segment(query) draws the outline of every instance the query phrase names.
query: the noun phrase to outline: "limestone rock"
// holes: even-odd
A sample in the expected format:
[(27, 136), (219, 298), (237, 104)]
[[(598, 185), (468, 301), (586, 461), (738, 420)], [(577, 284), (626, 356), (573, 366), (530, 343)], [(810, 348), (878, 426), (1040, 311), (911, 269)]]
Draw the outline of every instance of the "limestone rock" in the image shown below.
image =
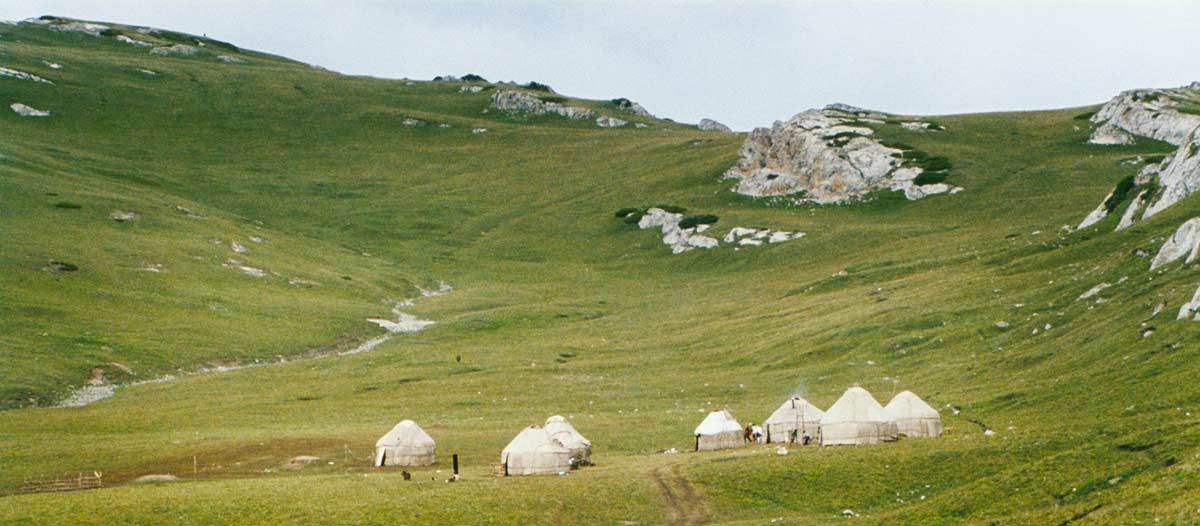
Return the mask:
[(624, 98), (619, 98), (612, 101), (617, 107), (617, 108), (628, 112), (638, 116), (649, 117), (653, 117), (645, 108), (638, 103)]
[(39, 110), (21, 103), (14, 103), (10, 105), (11, 110), (21, 116), (26, 117), (47, 117), (52, 114), (48, 111)]
[(1151, 264), (1151, 270), (1186, 257), (1185, 263), (1193, 263), (1200, 254), (1200, 216), (1184, 222), (1176, 231), (1163, 245)]
[(1122, 216), (1118, 225), (1114, 231), (1123, 230), (1133, 225), (1136, 220), (1136, 215), (1143, 207), (1148, 194), (1148, 190), (1141, 190), (1135, 197)]
[(801, 200), (821, 204), (842, 203), (858, 199), (875, 190), (888, 189), (904, 192), (907, 198), (913, 200), (936, 194), (953, 192), (955, 188), (943, 183), (919, 186), (912, 182), (923, 171), (917, 167), (904, 165), (902, 150), (885, 146), (871, 137), (874, 133), (870, 128), (846, 125), (854, 120), (842, 110), (824, 109), (803, 111), (786, 121), (778, 121), (770, 128), (757, 128), (751, 132), (739, 150), (738, 162), (726, 172), (725, 177), (738, 180), (735, 191), (742, 194), (758, 197), (801, 194)]
[(1161, 194), (1157, 200), (1146, 209), (1142, 219), (1148, 218), (1200, 190), (1200, 127), (1193, 131), (1188, 142), (1184, 143), (1169, 159), (1164, 159), (1158, 173), (1158, 181), (1162, 188)]
[(461, 86), (459, 92), (462, 93), (478, 93), (483, 90), (483, 86), (463, 85), (465, 86)]
[(33, 18), (22, 21), (21, 24), (41, 25), (55, 31), (83, 33), (92, 36), (100, 36), (103, 32), (107, 31), (111, 28), (105, 25), (62, 18), (49, 17), (45, 18)]
[(609, 116), (602, 116), (597, 118), (595, 122), (598, 126), (608, 128), (625, 126), (629, 122), (624, 120)]
[(216, 59), (222, 62), (234, 64), (244, 64), (248, 62), (246, 60), (236, 56), (228, 55), (219, 55)]
[(193, 46), (181, 44), (172, 44), (174, 45), (156, 47), (150, 51), (150, 55), (165, 56), (193, 56), (199, 53), (199, 49)]
[(1133, 90), (1122, 92), (1107, 103), (1091, 118), (1092, 123), (1101, 124), (1090, 141), (1096, 144), (1129, 144), (1112, 140), (1123, 140), (1115, 130), (1122, 130), (1129, 133), (1171, 143), (1177, 146), (1184, 144), (1200, 124), (1200, 115), (1177, 111), (1183, 100), (1200, 100), (1200, 90), (1189, 87), (1161, 90)]
[(135, 39), (129, 37), (124, 35), (119, 35), (114, 38), (119, 42), (120, 42), (139, 47), (150, 47), (154, 45), (153, 43)]
[(1177, 316), (1177, 319), (1182, 320), (1191, 317), (1195, 321), (1200, 321), (1200, 288), (1198, 288), (1190, 301), (1182, 305)]
[(560, 103), (543, 101), (538, 97), (528, 93), (510, 90), (498, 90), (491, 98), (492, 106), (500, 110), (512, 113), (523, 113), (535, 115), (554, 114), (574, 120), (592, 119), (595, 115), (593, 111), (586, 108), (571, 106), (566, 106)]
[(1112, 196), (1113, 192), (1110, 192), (1101, 202), (1099, 206), (1090, 213), (1078, 226), (1075, 230), (1081, 230), (1097, 223), (1105, 218), (1109, 213), (1105, 204)]
[(731, 128), (715, 120), (705, 118), (700, 120), (699, 124), (696, 126), (703, 131), (707, 131), (732, 132)]
[(0, 67), (0, 76), (15, 78), (20, 80), (24, 80), (49, 84), (53, 84), (53, 82), (41, 77), (22, 71), (4, 67)]

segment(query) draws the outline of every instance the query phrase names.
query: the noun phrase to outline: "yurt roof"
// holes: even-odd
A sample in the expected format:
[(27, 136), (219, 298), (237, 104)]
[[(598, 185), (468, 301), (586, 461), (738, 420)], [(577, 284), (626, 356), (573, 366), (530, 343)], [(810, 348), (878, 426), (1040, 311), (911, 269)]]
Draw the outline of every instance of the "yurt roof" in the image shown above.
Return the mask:
[(885, 408), (885, 412), (893, 419), (904, 418), (940, 418), (938, 411), (924, 401), (918, 396), (910, 391), (906, 390), (898, 394), (889, 402)]
[(435, 445), (434, 441), (421, 427), (411, 420), (406, 419), (397, 424), (396, 426), (376, 442), (376, 447), (382, 447), (404, 445), (429, 446)]
[(850, 388), (826, 411), (820, 420), (822, 424), (838, 422), (881, 422), (890, 420), (883, 408), (867, 390), (857, 386)]
[(742, 429), (740, 425), (727, 410), (720, 409), (710, 412), (700, 424), (695, 429), (694, 434), (699, 435), (715, 435), (723, 432), (734, 431), (741, 431)]
[(543, 428), (535, 425), (531, 425), (520, 432), (502, 451), (502, 455), (507, 455), (511, 453), (536, 452), (556, 452), (569, 453), (568, 449), (555, 439)]
[(772, 424), (794, 422), (801, 419), (805, 421), (817, 421), (823, 416), (824, 412), (804, 399), (799, 397), (794, 397), (784, 402), (778, 409), (777, 408), (765, 422), (767, 424)]
[(553, 437), (557, 439), (566, 446), (570, 446), (577, 444), (583, 446), (590, 446), (591, 442), (574, 428), (567, 419), (559, 415), (555, 415), (547, 419), (544, 429)]

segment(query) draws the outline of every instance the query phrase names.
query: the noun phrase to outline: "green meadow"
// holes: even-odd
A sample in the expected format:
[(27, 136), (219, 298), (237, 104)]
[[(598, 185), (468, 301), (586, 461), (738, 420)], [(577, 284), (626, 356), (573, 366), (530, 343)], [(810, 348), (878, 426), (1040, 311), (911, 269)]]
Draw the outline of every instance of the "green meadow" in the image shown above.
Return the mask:
[[(843, 509), (876, 524), (1200, 524), (1200, 324), (1173, 319), (1200, 283), (1196, 267), (1174, 264), (1149, 272), (1150, 257), (1181, 222), (1200, 213), (1199, 195), (1118, 233), (1119, 211), (1086, 231), (1068, 232), (1122, 180), (1142, 168), (1123, 160), (1172, 152), (1167, 144), (1088, 146), (1090, 107), (1050, 111), (937, 116), (940, 133), (876, 124), (876, 135), (951, 159), (949, 182), (966, 190), (913, 202), (888, 192), (849, 206), (818, 206), (740, 197), (720, 175), (734, 163), (744, 136), (623, 113), (608, 101), (570, 101), (650, 127), (597, 128), (590, 120), (511, 116), (488, 107), (494, 83), (477, 93), (461, 92), (462, 82), (406, 81), (339, 75), (287, 59), (211, 41), (194, 56), (156, 56), (113, 37), (0, 24), (0, 65), (46, 78), (51, 84), (0, 76), (0, 498), (0, 524), (821, 524), (845, 522)], [(794, 448), (784, 457), (768, 446), (691, 453), (692, 430), (712, 407), (726, 407), (743, 423), (760, 422), (793, 393), (825, 409), (855, 383), (885, 403), (898, 390), (913, 390), (941, 412), (945, 435), (871, 446)], [(759, 226), (808, 234), (784, 243), (673, 254), (656, 233), (614, 218), (617, 209), (660, 204), (719, 217), (713, 231)], [(524, 427), (560, 413), (593, 442), (596, 466), (549, 477), (493, 477), (501, 449)], [(406, 417), (438, 440), (438, 463), (404, 482), (399, 469), (370, 467), (374, 441)], [(337, 355), (385, 332), (366, 318), (394, 318), (393, 304), (409, 298), (403, 312), (437, 322), (420, 332), (399, 334), (368, 353)], [(102, 471), (102, 490), (22, 494), (23, 481)], [(82, 407), (53, 407), (98, 374), (118, 386), (114, 396)], [(115, 25), (117, 32), (163, 45), (187, 38)], [(13, 102), (52, 112), (48, 118), (22, 117), (7, 109)], [(170, 473), (179, 483), (130, 484), (139, 475)], [(447, 484), (452, 453), (461, 455), (463, 478)], [(322, 458), (300, 469), (282, 467), (297, 454)], [(1077, 298), (1103, 281), (1102, 303)], [(258, 365), (219, 374), (207, 368)], [(452, 292), (425, 297), (444, 282)]]

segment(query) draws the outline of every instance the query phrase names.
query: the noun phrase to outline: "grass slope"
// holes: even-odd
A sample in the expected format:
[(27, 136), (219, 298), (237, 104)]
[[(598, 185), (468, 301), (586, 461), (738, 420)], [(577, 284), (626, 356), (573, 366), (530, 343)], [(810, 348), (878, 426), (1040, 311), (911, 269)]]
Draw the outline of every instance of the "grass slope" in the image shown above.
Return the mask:
[[(958, 194), (909, 203), (893, 193), (854, 206), (800, 207), (737, 197), (719, 176), (733, 161), (742, 138), (649, 119), (650, 129), (600, 129), (588, 123), (487, 113), (489, 92), (459, 93), (459, 83), (399, 81), (337, 75), (268, 55), (239, 50), (247, 64), (220, 63), (209, 50), (196, 57), (158, 57), (110, 38), (0, 25), (0, 64), (47, 77), (53, 86), (0, 77), (0, 99), (54, 112), (43, 120), (2, 113), (0, 300), (0, 387), (9, 406), (49, 402), (86, 380), (95, 366), (121, 382), (222, 363), (267, 360), (348, 346), (380, 332), (363, 318), (388, 314), (384, 300), (416, 296), (416, 287), (446, 280), (455, 292), (420, 300), (412, 312), (439, 322), (421, 333), (402, 335), (366, 354), (305, 360), (124, 388), (112, 398), (75, 410), (27, 407), (0, 412), (0, 488), (16, 490), (23, 479), (100, 469), (113, 489), (0, 497), (0, 518), (8, 524), (72, 523), (560, 523), (679, 522), (825, 524), (848, 508), (876, 523), (1196, 523), (1200, 474), (1200, 388), (1194, 381), (1197, 325), (1149, 316), (1161, 301), (1176, 309), (1200, 283), (1195, 269), (1172, 265), (1152, 274), (1138, 247), (1154, 253), (1162, 239), (1200, 208), (1196, 197), (1120, 233), (1111, 233), (1118, 213), (1085, 232), (1062, 234), (1137, 168), (1119, 160), (1170, 151), (1159, 143), (1107, 148), (1083, 144), (1090, 130), (1072, 118), (1086, 109), (938, 117), (946, 132), (924, 133), (880, 124), (877, 135), (952, 159)], [(742, 421), (759, 422), (793, 392), (825, 408), (855, 382), (882, 398), (910, 388), (941, 410), (948, 432), (941, 438), (854, 448), (805, 448), (781, 458), (770, 448), (665, 456), (660, 449), (689, 447), (691, 430), (711, 406), (726, 406)], [(672, 255), (656, 236), (612, 218), (617, 208), (668, 202), (720, 217), (718, 232), (739, 224), (803, 231), (809, 236), (783, 244)], [(566, 414), (594, 443), (598, 466), (563, 477), (494, 479), (489, 468), (512, 435), (552, 414)], [(438, 442), (440, 464), (404, 483), (396, 470), (368, 468), (373, 441), (401, 418), (415, 418)], [(176, 485), (123, 486), (135, 476), (166, 471), (185, 479)], [(463, 455), (465, 480), (445, 485), (450, 452)], [(1075, 300), (1084, 290), (1125, 277), (1096, 303)], [(320, 455), (322, 462), (291, 472), (279, 466), (297, 454)], [(258, 279), (221, 265), (231, 258), (272, 272)], [(42, 269), (49, 260), (70, 261), (81, 270), (56, 274)], [(115, 208), (142, 216), (124, 224), (107, 218)], [(606, 102), (572, 101), (612, 113)], [(404, 126), (405, 116), (427, 120), (426, 126)], [(233, 240), (250, 248), (245, 256), (230, 251)], [(135, 270), (157, 262), (166, 273)]]

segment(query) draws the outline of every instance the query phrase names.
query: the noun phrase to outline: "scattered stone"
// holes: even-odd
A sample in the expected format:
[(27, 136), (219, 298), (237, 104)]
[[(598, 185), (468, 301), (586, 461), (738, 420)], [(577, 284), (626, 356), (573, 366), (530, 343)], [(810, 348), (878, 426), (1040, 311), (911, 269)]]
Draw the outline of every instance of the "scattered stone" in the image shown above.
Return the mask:
[(635, 122), (634, 124), (635, 128), (643, 129), (647, 128), (651, 127), (650, 126), (644, 123), (639, 122)]
[(119, 222), (126, 222), (135, 220), (139, 217), (137, 213), (126, 211), (119, 210), (115, 210), (110, 213), (110, 218)]
[(1002, 330), (1006, 330), (1010, 328), (1010, 324), (1008, 322), (1004, 321), (999, 321), (994, 324), (996, 328)]
[(78, 266), (72, 263), (54, 260), (50, 260), (44, 269), (48, 271), (57, 273), (66, 272), (73, 272), (79, 270)]
[(463, 85), (465, 86), (461, 86), (459, 92), (462, 93), (478, 93), (483, 90), (483, 86)]
[(43, 60), (43, 64), (50, 68), (55, 70), (62, 69), (63, 65), (61, 64), (49, 61)]
[(411, 117), (406, 117), (402, 120), (402, 124), (406, 126), (424, 126), (426, 123), (426, 121), (419, 119)]
[(788, 448), (781, 446), (776, 449), (776, 454), (779, 456), (785, 456), (789, 454)]
[(937, 131), (940, 129), (936, 127), (931, 123), (927, 122), (902, 122), (901, 125), (904, 129), (915, 131)]
[(153, 43), (135, 39), (129, 37), (124, 35), (119, 35), (115, 37), (117, 41), (131, 45), (139, 47), (150, 47), (154, 45)]
[(988, 437), (995, 436), (996, 434), (993, 430), (989, 429), (988, 429), (984, 431), (983, 435)]
[(1112, 286), (1108, 283), (1100, 283), (1090, 289), (1079, 296), (1077, 300), (1081, 301), (1089, 299), (1104, 290)]
[(227, 63), (234, 64), (245, 64), (248, 62), (246, 60), (236, 56), (228, 55), (217, 55), (217, 60)]
[(700, 120), (700, 121), (696, 127), (702, 131), (711, 131), (724, 132), (728, 133), (732, 132), (731, 128), (715, 120), (705, 118)]
[(844, 509), (842, 512), (842, 516), (848, 518), (853, 518), (859, 516), (853, 510), (849, 509)]
[(138, 69), (138, 71), (148, 76), (157, 76), (158, 74), (157, 72), (147, 69)]
[(261, 278), (266, 276), (267, 272), (262, 269), (244, 265), (239, 260), (229, 259), (223, 266), (230, 268), (235, 268), (248, 275), (257, 278)]
[(235, 241), (231, 241), (231, 248), (235, 253), (242, 254), (247, 254), (249, 251), (247, 247)]
[(96, 401), (111, 397), (115, 391), (115, 387), (111, 385), (103, 385), (99, 386), (87, 385), (75, 391), (67, 398), (57, 404), (58, 407), (83, 407)]
[(194, 56), (199, 53), (199, 49), (193, 46), (181, 44), (172, 44), (174, 45), (156, 47), (150, 51), (150, 55), (165, 56)]
[(144, 475), (136, 478), (130, 483), (137, 484), (154, 484), (179, 482), (179, 478), (177, 476), (169, 474), (150, 474), (148, 475)]
[(377, 325), (391, 333), (408, 333), (421, 331), (426, 327), (436, 322), (429, 320), (421, 320), (410, 314), (404, 313), (394, 309), (392, 312), (398, 316), (396, 320), (390, 320), (373, 318), (366, 320)]
[(20, 80), (24, 80), (49, 84), (53, 84), (53, 82), (41, 77), (26, 72), (4, 67), (0, 67), (0, 76), (15, 78)]
[(638, 103), (625, 98), (618, 98), (611, 101), (618, 109), (631, 113), (638, 116), (647, 117), (653, 117), (645, 108)]
[(601, 127), (608, 128), (625, 126), (629, 122), (624, 120), (609, 116), (601, 116), (596, 119), (596, 124)]
[(1152, 262), (1150, 268), (1152, 270), (1186, 257), (1185, 263), (1189, 264), (1197, 260), (1200, 255), (1200, 216), (1184, 222), (1165, 242)]
[(471, 133), (474, 134), (480, 134), (488, 132), (488, 128), (474, 128)]
[(36, 109), (27, 105), (20, 103), (14, 103), (10, 105), (11, 110), (23, 117), (47, 117), (51, 115), (51, 112)]
[(586, 108), (571, 106), (566, 106), (560, 103), (544, 101), (532, 94), (510, 90), (497, 90), (491, 98), (492, 106), (500, 110), (510, 113), (519, 113), (535, 115), (554, 114), (562, 116), (572, 120), (592, 119), (595, 115), (592, 110)]

